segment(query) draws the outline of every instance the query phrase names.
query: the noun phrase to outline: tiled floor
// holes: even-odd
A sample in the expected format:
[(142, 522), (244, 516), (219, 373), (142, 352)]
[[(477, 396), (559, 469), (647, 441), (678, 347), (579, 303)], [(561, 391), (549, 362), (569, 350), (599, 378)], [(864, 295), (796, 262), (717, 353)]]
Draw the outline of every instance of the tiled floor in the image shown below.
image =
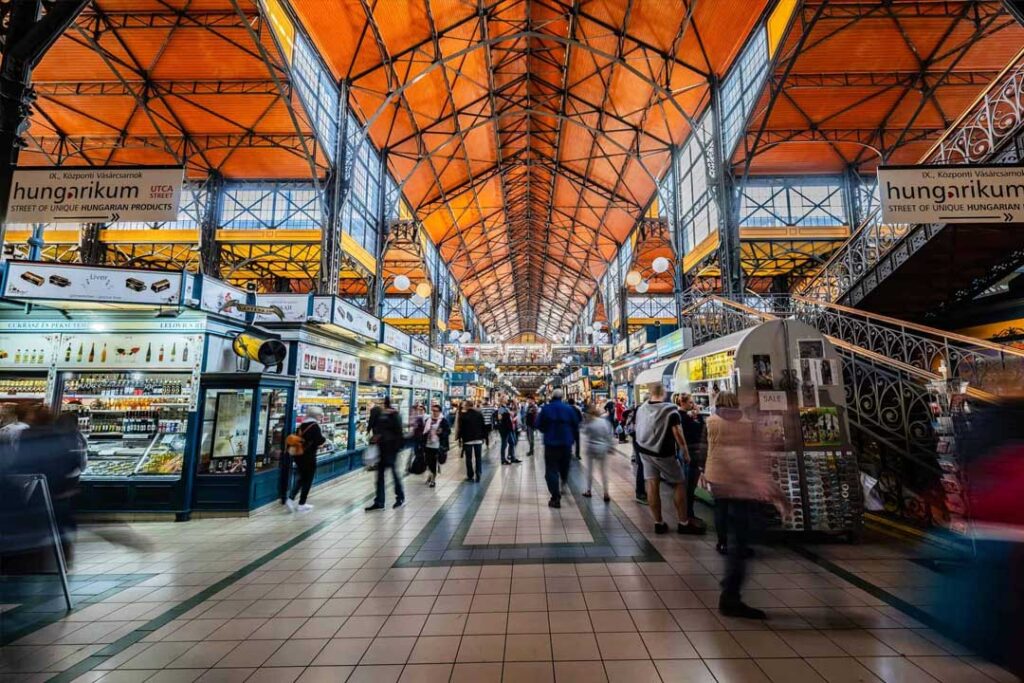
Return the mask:
[[(814, 562), (783, 548), (759, 548), (746, 591), (747, 600), (770, 611), (765, 624), (722, 618), (714, 608), (722, 565), (710, 537), (650, 536), (647, 509), (634, 503), (628, 458), (616, 456), (611, 468), (612, 504), (576, 497), (560, 512), (548, 509), (541, 487), (542, 455), (510, 467), (495, 466), (493, 453), (481, 484), (464, 483), (459, 457), (450, 459), (436, 490), (407, 479), (408, 505), (368, 515), (362, 511), (372, 487), (369, 475), (359, 474), (313, 492), (314, 512), (290, 516), (277, 506), (249, 519), (198, 520), (184, 524), (139, 524), (133, 528), (154, 543), (154, 552), (135, 551), (84, 533), (78, 549), (76, 575), (151, 575), (0, 649), (0, 681), (156, 682), (197, 681), (407, 683), (514, 681), (580, 683), (887, 682), (984, 682), (1016, 680)], [(855, 562), (859, 546), (844, 547), (842, 562)], [(885, 574), (884, 563), (868, 569)]]

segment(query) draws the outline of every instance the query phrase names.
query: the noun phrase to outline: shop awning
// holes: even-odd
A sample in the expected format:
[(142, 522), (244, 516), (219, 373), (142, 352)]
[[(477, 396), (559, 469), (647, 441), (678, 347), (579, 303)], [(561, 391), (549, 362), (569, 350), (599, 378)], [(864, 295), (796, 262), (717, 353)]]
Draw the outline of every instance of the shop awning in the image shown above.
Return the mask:
[(668, 390), (671, 390), (671, 381), (674, 376), (677, 363), (679, 358), (660, 362), (653, 365), (640, 373), (634, 382), (636, 386), (648, 385), (660, 382), (665, 383)]

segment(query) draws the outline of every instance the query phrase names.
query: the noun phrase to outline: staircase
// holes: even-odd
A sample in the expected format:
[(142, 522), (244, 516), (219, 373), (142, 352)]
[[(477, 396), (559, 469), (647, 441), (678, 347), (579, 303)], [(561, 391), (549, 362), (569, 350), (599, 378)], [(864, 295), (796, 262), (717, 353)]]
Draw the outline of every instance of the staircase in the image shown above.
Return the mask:
[(917, 525), (929, 526), (940, 512), (922, 501), (918, 492), (930, 490), (941, 474), (936, 462), (936, 438), (933, 432), (927, 383), (941, 378), (943, 373), (971, 382), (970, 400), (982, 404), (994, 402), (1005, 383), (1020, 383), (1024, 378), (1024, 351), (839, 305), (820, 302), (807, 297), (782, 295), (765, 297), (751, 296), (736, 301), (713, 295), (693, 303), (683, 311), (683, 324), (692, 328), (696, 345), (758, 324), (771, 318), (792, 316), (812, 326), (827, 336), (842, 358), (849, 420), (855, 434), (861, 468), (880, 480), (889, 511)]
[[(933, 317), (952, 306), (968, 301), (1024, 264), (1024, 240), (1020, 235), (1021, 225), (956, 224), (896, 225), (881, 224), (880, 209), (871, 213), (819, 271), (797, 291), (807, 298), (917, 319)], [(1024, 149), (1024, 51), (992, 83), (919, 163), (923, 165), (951, 165), (993, 163), (1020, 163)]]

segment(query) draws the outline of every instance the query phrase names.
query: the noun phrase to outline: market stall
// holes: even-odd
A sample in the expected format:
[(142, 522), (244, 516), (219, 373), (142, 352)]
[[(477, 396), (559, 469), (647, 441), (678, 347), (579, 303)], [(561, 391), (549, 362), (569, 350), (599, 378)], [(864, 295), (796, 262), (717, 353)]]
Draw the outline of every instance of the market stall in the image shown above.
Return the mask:
[(784, 518), (775, 513), (770, 526), (781, 530), (857, 534), (861, 524), (862, 506), (856, 457), (850, 445), (841, 360), (831, 345), (816, 329), (796, 320), (773, 320), (690, 349), (675, 362), (674, 391), (688, 391), (706, 415), (712, 412), (720, 392), (735, 392), (747, 419), (752, 422), (757, 449), (767, 454), (772, 475), (794, 508)]

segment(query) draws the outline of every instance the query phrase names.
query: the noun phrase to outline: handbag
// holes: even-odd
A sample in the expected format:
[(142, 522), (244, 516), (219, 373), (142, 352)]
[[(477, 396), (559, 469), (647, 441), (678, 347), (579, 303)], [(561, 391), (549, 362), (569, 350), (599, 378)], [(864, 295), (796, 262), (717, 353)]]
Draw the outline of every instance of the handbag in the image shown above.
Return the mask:
[(410, 459), (408, 467), (408, 471), (410, 474), (417, 475), (424, 473), (427, 468), (424, 452), (417, 450)]
[(365, 467), (371, 467), (377, 464), (380, 459), (380, 453), (378, 445), (375, 443), (371, 443), (365, 448), (363, 455), (363, 463)]

